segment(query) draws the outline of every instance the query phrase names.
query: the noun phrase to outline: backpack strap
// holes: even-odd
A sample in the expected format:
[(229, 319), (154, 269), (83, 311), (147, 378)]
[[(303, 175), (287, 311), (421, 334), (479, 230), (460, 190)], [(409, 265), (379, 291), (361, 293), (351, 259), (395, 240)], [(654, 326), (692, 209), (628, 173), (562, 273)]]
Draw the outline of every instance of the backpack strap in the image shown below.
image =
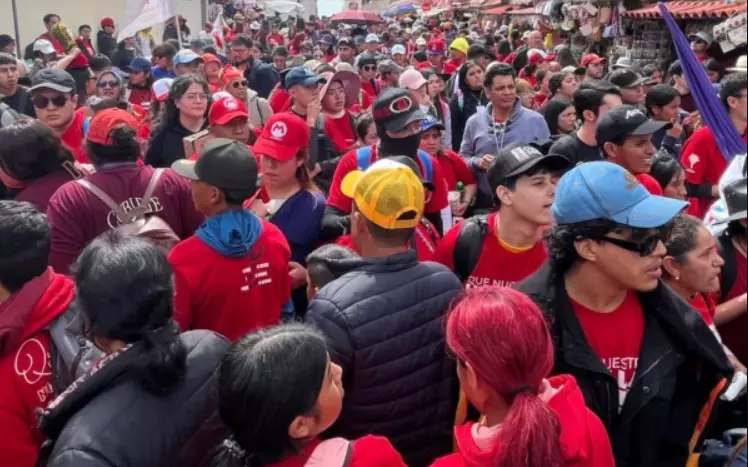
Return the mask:
[(109, 195), (86, 179), (75, 180), (75, 182), (82, 186), (106, 205), (113, 211), (118, 219), (123, 223), (129, 223), (133, 221), (132, 216), (125, 212), (120, 205), (115, 202)]
[(482, 252), (483, 241), (488, 232), (488, 227), (487, 216), (477, 216), (464, 221), (460, 227), (460, 231), (453, 252), (453, 263), (455, 273), (462, 282), (466, 281), (475, 268)]
[(419, 150), (417, 153), (421, 161), (424, 172), (423, 175), (425, 182), (433, 183), (434, 181), (433, 165), (431, 157), (423, 151)]
[(719, 304), (724, 303), (735, 282), (737, 274), (735, 256), (737, 253), (733, 244), (730, 236), (725, 232), (717, 238), (717, 248), (720, 255), (724, 261), (720, 276), (720, 299)]
[(349, 467), (352, 461), (354, 444), (355, 441), (350, 441), (348, 444), (345, 457), (343, 462), (342, 467)]
[(364, 171), (368, 168), (370, 164), (371, 150), (371, 146), (365, 146), (367, 147), (359, 148), (356, 152), (357, 162), (357, 166), (358, 170)]

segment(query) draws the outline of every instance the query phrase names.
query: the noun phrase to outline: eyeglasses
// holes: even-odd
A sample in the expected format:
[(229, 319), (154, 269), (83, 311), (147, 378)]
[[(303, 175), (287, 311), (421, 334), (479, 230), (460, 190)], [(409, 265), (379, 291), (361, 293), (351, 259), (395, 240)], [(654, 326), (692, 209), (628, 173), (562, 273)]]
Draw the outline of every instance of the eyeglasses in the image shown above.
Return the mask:
[(207, 100), (209, 99), (210, 95), (206, 93), (190, 93), (184, 95), (185, 98), (190, 101)]
[(114, 88), (112, 89), (119, 87), (119, 83), (115, 81), (101, 81), (97, 83), (97, 87), (100, 88)]
[(646, 257), (652, 255), (663, 238), (661, 233), (657, 233), (637, 242), (615, 238), (607, 236), (600, 237), (600, 241), (605, 241), (631, 252), (638, 253), (640, 257)]
[(363, 66), (362, 69), (364, 71), (373, 71), (377, 68), (373, 65), (366, 65), (368, 66)]
[(246, 80), (239, 80), (241, 81), (236, 81), (232, 83), (232, 87), (235, 88), (244, 88), (248, 86), (248, 81)]
[(54, 107), (59, 108), (64, 107), (69, 100), (67, 95), (57, 95), (51, 98), (42, 95), (32, 96), (32, 105), (36, 108), (40, 109), (44, 109), (48, 107), (51, 102)]

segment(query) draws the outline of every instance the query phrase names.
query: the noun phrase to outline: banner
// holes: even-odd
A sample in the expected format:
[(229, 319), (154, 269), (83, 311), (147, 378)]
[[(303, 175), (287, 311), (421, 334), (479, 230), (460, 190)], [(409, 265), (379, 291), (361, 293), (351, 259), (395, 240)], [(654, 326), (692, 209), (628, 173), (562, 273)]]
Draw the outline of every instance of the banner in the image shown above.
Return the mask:
[(118, 32), (117, 41), (119, 42), (128, 37), (132, 37), (140, 30), (152, 27), (163, 22), (176, 15), (171, 5), (171, 0), (127, 0), (123, 26)]

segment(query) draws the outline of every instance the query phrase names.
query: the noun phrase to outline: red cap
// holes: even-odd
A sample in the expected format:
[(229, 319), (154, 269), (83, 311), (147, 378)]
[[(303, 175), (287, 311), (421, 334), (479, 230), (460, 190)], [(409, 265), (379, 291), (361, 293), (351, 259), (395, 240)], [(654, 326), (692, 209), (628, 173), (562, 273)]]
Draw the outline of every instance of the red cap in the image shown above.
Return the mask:
[(203, 64), (214, 63), (218, 63), (220, 67), (221, 62), (220, 60), (216, 55), (208, 53), (205, 53), (201, 56), (203, 60)]
[(585, 68), (590, 64), (598, 64), (605, 63), (606, 59), (595, 54), (587, 54), (582, 57), (580, 65)]
[(129, 127), (135, 132), (140, 125), (136, 118), (130, 113), (124, 110), (115, 108), (111, 108), (99, 112), (95, 114), (90, 123), (86, 138), (89, 142), (104, 145), (110, 145), (112, 142), (109, 136), (112, 131), (121, 126)]
[(443, 55), (445, 50), (445, 43), (438, 39), (433, 39), (428, 42), (427, 46), (426, 53), (432, 55)]
[(285, 112), (272, 115), (267, 122), (259, 138), (253, 147), (255, 155), (261, 154), (282, 162), (291, 160), (295, 158), (300, 149), (308, 147), (310, 136), (310, 128), (304, 120), (290, 112)]
[(248, 119), (249, 117), (245, 104), (239, 100), (232, 97), (224, 97), (213, 102), (209, 111), (208, 120), (210, 125), (225, 125), (229, 122), (237, 118), (241, 118)]
[(222, 80), (224, 87), (228, 86), (231, 82), (236, 80), (243, 79), (244, 75), (237, 69), (233, 67), (225, 68), (222, 73)]
[(102, 28), (107, 27), (115, 27), (115, 23), (113, 19), (109, 17), (105, 17), (101, 20), (100, 24)]

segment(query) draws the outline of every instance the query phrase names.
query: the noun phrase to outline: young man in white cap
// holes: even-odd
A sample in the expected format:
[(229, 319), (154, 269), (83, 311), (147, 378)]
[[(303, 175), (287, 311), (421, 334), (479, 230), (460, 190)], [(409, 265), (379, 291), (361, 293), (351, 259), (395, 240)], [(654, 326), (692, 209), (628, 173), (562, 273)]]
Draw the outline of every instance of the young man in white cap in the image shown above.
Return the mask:
[(703, 31), (689, 35), (689, 39), (691, 42), (691, 48), (700, 63), (704, 63), (710, 57), (708, 52), (713, 40), (712, 36), (707, 31)]

